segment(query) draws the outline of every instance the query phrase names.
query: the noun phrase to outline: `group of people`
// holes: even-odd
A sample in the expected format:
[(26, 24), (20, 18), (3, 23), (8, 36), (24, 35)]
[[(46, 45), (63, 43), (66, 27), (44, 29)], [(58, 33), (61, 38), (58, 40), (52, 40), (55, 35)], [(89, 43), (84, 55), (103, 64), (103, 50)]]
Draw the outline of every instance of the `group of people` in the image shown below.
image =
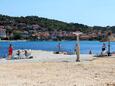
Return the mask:
[(34, 57), (30, 55), (32, 54), (30, 53), (26, 50), (23, 51), (23, 56), (21, 50), (17, 50), (15, 55), (13, 57), (13, 48), (11, 44), (10, 43), (8, 50), (8, 60), (13, 59), (11, 58), (17, 59), (15, 58), (19, 59), (20, 58), (24, 58), (29, 59)]
[[(103, 55), (107, 54), (106, 45), (107, 44), (103, 43), (102, 48), (101, 54)], [(61, 50), (61, 45), (62, 44), (58, 43), (57, 48), (58, 48), (58, 52), (62, 51)], [(76, 53), (77, 51), (77, 50), (79, 47), (76, 43), (76, 46), (74, 50)], [(89, 54), (92, 54), (92, 50), (90, 48)]]
[(31, 57), (31, 52), (28, 50), (17, 50), (13, 57), (13, 59), (29, 59), (34, 57), (32, 55)]
[[(10, 43), (8, 50), (8, 58), (9, 60), (12, 59), (13, 52), (13, 48), (11, 44)], [(103, 55), (107, 54), (106, 45), (107, 44), (103, 43), (102, 48), (101, 56), (102, 55)], [(59, 43), (57, 47), (58, 47), (58, 52), (62, 51), (61, 50), (61, 44)], [(29, 55), (27, 50), (24, 50), (24, 54), (26, 58), (28, 55)], [(21, 53), (19, 49), (17, 52), (17, 56), (20, 56)], [(92, 51), (90, 49), (89, 54), (92, 54)], [(76, 44), (76, 46), (77, 46), (77, 45)], [(75, 50), (76, 52), (76, 49)], [(31, 57), (30, 56), (30, 58), (31, 58)]]
[[(106, 45), (107, 44), (103, 43), (102, 48), (101, 55), (107, 55)], [(92, 51), (90, 49), (89, 54), (92, 54)]]

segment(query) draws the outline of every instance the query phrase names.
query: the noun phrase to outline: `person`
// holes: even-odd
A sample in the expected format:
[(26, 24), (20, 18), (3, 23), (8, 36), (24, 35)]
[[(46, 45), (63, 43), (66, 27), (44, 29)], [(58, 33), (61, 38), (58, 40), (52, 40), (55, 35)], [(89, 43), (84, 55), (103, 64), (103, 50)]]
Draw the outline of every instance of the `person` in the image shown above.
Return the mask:
[(77, 45), (76, 43), (74, 51), (76, 55), (77, 53)]
[(25, 51), (24, 55), (25, 53), (25, 58), (28, 59), (30, 59), (34, 57), (30, 55), (32, 54), (30, 53), (29, 53), (26, 49)]
[(19, 59), (21, 56), (21, 51), (19, 50), (17, 50), (16, 53), (15, 52), (12, 58), (15, 59)]
[(8, 59), (9, 61), (12, 57), (13, 49), (11, 44), (10, 43), (8, 50)]
[(106, 49), (106, 45), (107, 44), (103, 43), (102, 48), (102, 52), (101, 53), (102, 55), (106, 55), (107, 53)]
[(61, 52), (61, 43), (58, 43), (57, 48), (57, 52), (54, 53), (56, 54), (60, 54)]
[(62, 51), (61, 50), (61, 43), (58, 43), (57, 48), (58, 46), (58, 52)]
[(17, 52), (18, 57), (19, 55), (20, 57), (20, 53), (21, 53), (19, 49)]
[(102, 51), (103, 53), (106, 49), (106, 47), (105, 43), (103, 43), (102, 47)]
[(28, 51), (26, 50), (24, 50), (26, 58), (28, 55)]
[(90, 49), (89, 54), (92, 54), (92, 51)]

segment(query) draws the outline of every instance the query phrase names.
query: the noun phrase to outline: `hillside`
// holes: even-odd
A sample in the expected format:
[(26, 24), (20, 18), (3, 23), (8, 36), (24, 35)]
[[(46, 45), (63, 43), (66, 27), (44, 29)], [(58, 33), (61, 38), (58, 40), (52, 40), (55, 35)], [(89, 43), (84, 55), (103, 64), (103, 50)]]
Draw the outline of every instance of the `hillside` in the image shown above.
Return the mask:
[[(37, 38), (44, 39), (52, 39), (52, 35), (55, 39), (54, 34), (56, 37), (61, 35), (61, 37), (63, 36), (66, 40), (66, 38), (69, 39), (75, 39), (75, 37), (72, 37), (71, 33), (76, 31), (80, 31), (84, 33), (85, 34), (90, 34), (94, 33), (95, 35), (99, 33), (97, 32), (102, 32), (102, 33), (106, 31), (106, 32), (108, 31), (112, 31), (112, 33), (115, 33), (115, 26), (109, 27), (111, 26), (104, 27), (98, 26), (94, 26), (92, 27), (87, 25), (76, 23), (67, 23), (65, 22), (52, 19), (45, 18), (36, 16), (30, 16), (22, 17), (24, 16), (18, 17), (13, 17), (5, 15), (0, 15), (0, 28), (7, 30), (4, 32), (6, 32), (6, 36), (10, 38), (7, 39), (19, 39), (23, 38), (26, 39), (30, 38), (34, 39), (32, 38), (39, 39)], [(88, 37), (85, 36), (85, 39), (93, 39), (90, 36)], [(96, 35), (94, 38), (97, 37)], [(62, 34), (67, 34), (65, 35)]]
[(75, 23), (68, 23), (56, 20), (45, 18), (40, 17), (36, 16), (32, 16), (20, 17), (12, 17), (4, 15), (0, 15), (0, 24), (3, 25), (9, 25), (21, 23), (24, 23), (28, 25), (37, 24), (44, 28), (48, 28), (46, 30), (50, 31), (59, 30), (74, 31), (79, 30), (85, 32), (88, 28), (89, 30), (89, 26), (81, 24)]

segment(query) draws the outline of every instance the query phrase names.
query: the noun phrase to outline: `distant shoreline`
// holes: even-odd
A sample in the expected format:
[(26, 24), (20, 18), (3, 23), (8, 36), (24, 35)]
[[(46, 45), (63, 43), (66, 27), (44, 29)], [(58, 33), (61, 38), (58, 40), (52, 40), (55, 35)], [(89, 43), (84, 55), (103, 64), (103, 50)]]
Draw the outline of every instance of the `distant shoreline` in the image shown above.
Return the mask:
[(25, 42), (29, 40), (0, 40), (0, 42), (15, 42), (18, 41), (16, 42), (21, 41)]
[[(49, 41), (47, 42), (51, 41), (60, 42), (57, 40), (0, 40), (0, 42), (21, 42), (19, 41), (23, 42), (36, 41)], [(79, 40), (82, 41), (99, 41), (97, 40)], [(78, 41), (76, 40), (60, 40), (63, 41)]]

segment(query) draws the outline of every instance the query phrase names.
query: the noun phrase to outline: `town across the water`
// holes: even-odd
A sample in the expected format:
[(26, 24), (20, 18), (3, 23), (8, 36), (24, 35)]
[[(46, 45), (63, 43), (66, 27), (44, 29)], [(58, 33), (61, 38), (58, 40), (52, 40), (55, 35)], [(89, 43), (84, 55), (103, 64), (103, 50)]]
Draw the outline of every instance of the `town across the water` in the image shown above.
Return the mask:
[(115, 30), (114, 32), (115, 27), (113, 26), (108, 26), (104, 27), (98, 26), (93, 26), (93, 27), (82, 24), (74, 23), (68, 23), (56, 20), (55, 20), (44, 18), (39, 17), (35, 16), (19, 17), (13, 17), (2, 15), (0, 15), (0, 38), (3, 40), (76, 40), (76, 36), (72, 33), (78, 31), (84, 33), (80, 35), (80, 39), (83, 40), (97, 40), (106, 41), (108, 37), (108, 35), (112, 35), (113, 39), (115, 35)]

